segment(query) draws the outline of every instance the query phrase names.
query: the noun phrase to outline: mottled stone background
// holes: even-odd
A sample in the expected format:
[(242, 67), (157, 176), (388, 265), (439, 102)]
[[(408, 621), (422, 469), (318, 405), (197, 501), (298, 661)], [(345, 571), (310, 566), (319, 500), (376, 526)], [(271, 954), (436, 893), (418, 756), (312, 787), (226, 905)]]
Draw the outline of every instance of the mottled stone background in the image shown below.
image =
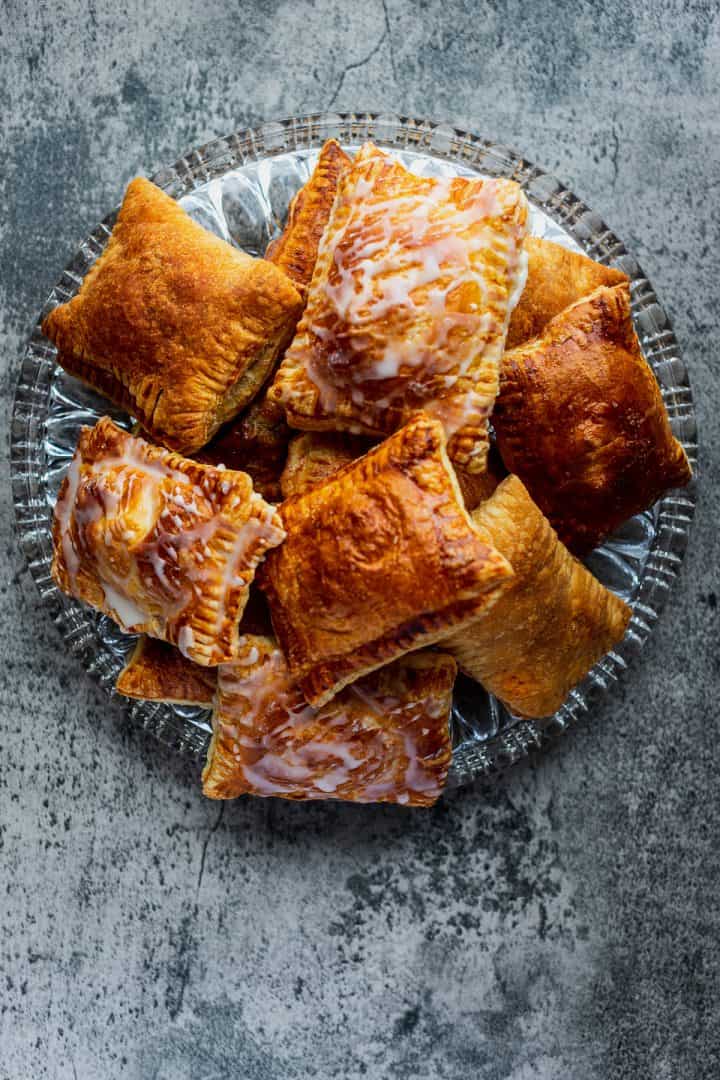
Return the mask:
[(377, 108), (447, 119), (510, 144), (555, 172), (603, 215), (636, 253), (674, 319), (695, 388), (702, 446), (699, 514), (682, 579), (642, 661), (607, 704), (544, 759), (515, 772), (494, 791), (464, 790), (428, 813), (247, 801), (221, 808), (200, 798), (197, 773), (127, 728), (121, 707), (108, 701), (67, 654), (27, 580), (15, 543), (6, 464), (2, 464), (0, 746), (0, 1078), (154, 1078), (168, 1080), (355, 1078), (513, 1080), (695, 1080), (720, 1076), (720, 824), (717, 633), (720, 407), (717, 321), (720, 226), (720, 20), (713, 2), (528, 4), (512, 0), (229, 3), (225, 0), (8, 2), (0, 19), (1, 375), (6, 426), (19, 352), (43, 298), (82, 235), (116, 203), (128, 178), (171, 161), (192, 145), (262, 119), (324, 108)]

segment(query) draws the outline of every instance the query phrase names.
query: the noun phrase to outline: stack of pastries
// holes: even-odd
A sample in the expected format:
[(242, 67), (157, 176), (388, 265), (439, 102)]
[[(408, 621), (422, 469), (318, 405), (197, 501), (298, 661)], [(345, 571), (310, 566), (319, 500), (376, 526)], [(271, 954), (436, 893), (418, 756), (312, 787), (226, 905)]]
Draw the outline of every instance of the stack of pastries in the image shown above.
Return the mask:
[(149, 180), (131, 181), (108, 244), (74, 298), (51, 311), (43, 324), (61, 365), (136, 418), (141, 434), (130, 434), (105, 417), (82, 434), (55, 507), (53, 576), (59, 587), (141, 637), (116, 686), (129, 697), (212, 707), (213, 733), (202, 788), (212, 798), (258, 795), (431, 805), (442, 792), (451, 758), (449, 717), (457, 668), (475, 678), (519, 717), (547, 717), (625, 632), (632, 610), (577, 561), (627, 519), (691, 477), (687, 457), (671, 431), (657, 383), (642, 355), (631, 318), (629, 284), (623, 273), (527, 234), (528, 203), (517, 183), (503, 179), (418, 177), (371, 143), (351, 158), (332, 140), (323, 147), (313, 174), (291, 204), (286, 229), (261, 258), (253, 258), (207, 232)]

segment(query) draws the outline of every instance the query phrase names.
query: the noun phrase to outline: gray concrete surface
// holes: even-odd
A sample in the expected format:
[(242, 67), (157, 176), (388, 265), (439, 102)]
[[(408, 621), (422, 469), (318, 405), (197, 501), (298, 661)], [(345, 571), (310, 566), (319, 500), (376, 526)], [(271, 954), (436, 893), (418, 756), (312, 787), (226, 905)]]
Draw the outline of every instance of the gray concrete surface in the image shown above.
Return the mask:
[(717, 608), (720, 501), (720, 398), (717, 351), (720, 141), (720, 19), (712, 2), (525, 4), (385, 0), (235, 4), (222, 0), (5, 3), (0, 24), (1, 370), (5, 430), (21, 345), (41, 302), (80, 237), (116, 202), (128, 177), (173, 160), (191, 145), (261, 119), (323, 108), (380, 108), (448, 119), (516, 146), (555, 172), (603, 215), (639, 256), (674, 319), (694, 383), (702, 442), (700, 504), (691, 549), (671, 607), (622, 690), (549, 756), (512, 774), (496, 790), (466, 789), (427, 813), (248, 801), (219, 808), (200, 797), (196, 772), (137, 734), (66, 653), (26, 578), (14, 540), (6, 464), (2, 464), (0, 611), (0, 1076), (2, 1080), (370, 1078), (513, 1080), (696, 1080), (720, 1076), (720, 829)]

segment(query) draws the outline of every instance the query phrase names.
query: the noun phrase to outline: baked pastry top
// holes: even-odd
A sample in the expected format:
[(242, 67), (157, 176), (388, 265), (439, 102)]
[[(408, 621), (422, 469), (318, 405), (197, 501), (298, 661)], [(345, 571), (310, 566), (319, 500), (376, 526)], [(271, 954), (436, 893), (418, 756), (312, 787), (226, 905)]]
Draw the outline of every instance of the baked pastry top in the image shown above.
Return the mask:
[(147, 180), (138, 177), (129, 184), (107, 247), (86, 276), (76, 297), (51, 311), (43, 322), (44, 333), (58, 346), (58, 363), (135, 416), (154, 440), (186, 454), (199, 449), (258, 392), (292, 333), (303, 303), (291, 281), (272, 263), (245, 254), (195, 223), (173, 199)]
[(254, 487), (268, 502), (278, 502), (282, 499), (281, 478), (292, 433), (286, 422), (283, 407), (268, 398), (266, 393), (261, 393), (239, 417), (224, 426), (206, 446), (194, 456), (199, 461), (245, 472), (251, 477)]
[(313, 275), (319, 244), (330, 215), (340, 180), (352, 161), (335, 140), (330, 139), (323, 146), (311, 177), (295, 196), (290, 205), (287, 224), (281, 235), (270, 243), (264, 257), (281, 268), (294, 283), (300, 292), (304, 295)]
[(565, 548), (518, 478), (510, 475), (473, 514), (473, 520), (482, 535), (499, 550), (513, 566), (514, 577), (493, 606), (472, 623), (443, 641), (443, 647), (457, 659), (459, 666), (517, 714), (528, 718), (552, 715), (562, 704), (568, 693), (623, 636), (632, 613), (627, 604), (603, 586)]
[(217, 669), (202, 666), (188, 659), (175, 646), (143, 634), (138, 640), (136, 646), (116, 681), (116, 691), (122, 695), (131, 698), (210, 708), (213, 702), (217, 683)]
[(666, 490), (688, 483), (692, 472), (682, 446), (673, 436), (658, 384), (643, 356), (631, 320), (629, 286), (622, 284), (610, 288), (601, 287), (551, 320), (541, 336), (504, 354), (500, 391), (493, 417), (498, 449), (508, 470), (521, 478), (532, 497), (572, 552), (583, 554), (595, 547), (624, 521), (653, 504)]
[(287, 535), (283, 544), (268, 556), (258, 579), (268, 598), (275, 633), (288, 660), (290, 672), (309, 702), (319, 707), (350, 682), (409, 651), (434, 642), (479, 613), (513, 573), (506, 560), (477, 534), (462, 504), (462, 497), (446, 454), (443, 428), (439, 422), (422, 414), (362, 458), (342, 468), (325, 483), (282, 503), (280, 512)]
[(208, 666), (233, 659), (239, 640), (238, 625), (257, 566), (267, 551), (281, 542), (284, 535), (279, 514), (256, 493), (247, 474), (196, 463), (128, 434), (104, 416), (93, 429), (83, 428), (67, 475), (60, 490), (53, 522), (53, 578), (62, 590), (111, 616), (123, 629), (146, 633), (177, 645), (187, 658)]
[(451, 458), (481, 473), (487, 449), (487, 418), (494, 403), (509, 314), (524, 284), (525, 260), (522, 249), (528, 205), (518, 184), (504, 179), (433, 179), (416, 176), (371, 144), (366, 144), (344, 174), (320, 246), (304, 314), (269, 392), (284, 404), (291, 426), (312, 430), (344, 430), (382, 437), (396, 430), (420, 409), (443, 422)]
[(542, 238), (527, 236), (524, 245), (527, 257), (527, 277), (524, 289), (511, 315), (505, 349), (510, 349), (539, 335), (550, 320), (566, 308), (603, 285), (610, 287), (629, 281), (622, 271), (599, 263), (581, 254)]
[(372, 444), (369, 439), (359, 436), (353, 436), (343, 432), (305, 432), (294, 437), (289, 444), (286, 463), (280, 481), (283, 498), (288, 498), (294, 495), (301, 494), (310, 488), (324, 482), (343, 466), (357, 459), (369, 450)]
[(388, 802), (414, 806), (431, 806), (442, 792), (451, 758), (449, 717), (456, 664), (449, 656), (428, 652), (407, 656), (351, 685), (318, 710), (307, 704), (289, 672), (283, 653), (271, 637), (246, 637), (243, 652), (233, 664), (220, 666), (213, 724), (214, 733), (203, 777), (203, 792), (211, 798), (233, 798), (246, 793), (295, 799), (341, 799), (359, 802)]

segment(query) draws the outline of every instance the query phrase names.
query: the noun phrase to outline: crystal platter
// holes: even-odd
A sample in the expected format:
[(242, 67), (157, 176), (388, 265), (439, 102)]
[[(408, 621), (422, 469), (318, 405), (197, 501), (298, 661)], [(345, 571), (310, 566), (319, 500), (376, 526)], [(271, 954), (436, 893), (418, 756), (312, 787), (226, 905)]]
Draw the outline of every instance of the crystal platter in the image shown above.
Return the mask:
[[(262, 124), (203, 145), (152, 177), (202, 225), (253, 255), (261, 255), (283, 226), (291, 198), (309, 176), (323, 142), (331, 136), (352, 152), (368, 138), (391, 151), (409, 168), (425, 176), (480, 175), (510, 177), (522, 185), (531, 206), (531, 231), (623, 270), (631, 280), (633, 317), (643, 350), (659, 382), (675, 436), (682, 442), (694, 466), (697, 452), (695, 415), (687, 375), (670, 322), (640, 266), (600, 218), (551, 175), (507, 148), (444, 124), (398, 116), (356, 113), (315, 115)], [(110, 692), (134, 640), (109, 620), (61, 594), (51, 579), (51, 518), (54, 501), (82, 425), (92, 424), (105, 412), (127, 427), (131, 419), (62, 371), (56, 364), (54, 347), (43, 337), (39, 324), (48, 310), (75, 295), (87, 270), (105, 246), (115, 217), (114, 212), (84, 238), (45, 304), (22, 358), (15, 398), (11, 439), (11, 472), (19, 540), (41, 597), (68, 645), (91, 674)], [(681, 565), (695, 503), (694, 485), (667, 493), (651, 510), (632, 519), (586, 561), (593, 574), (632, 605), (634, 613), (624, 640), (595, 667), (552, 718), (530, 722), (513, 716), (477, 684), (462, 677), (457, 682), (452, 720), (453, 752), (450, 787), (499, 772), (572, 726), (618, 679), (646, 641)], [(172, 749), (202, 757), (209, 741), (209, 713), (188, 707), (135, 702), (128, 704), (130, 718)]]

